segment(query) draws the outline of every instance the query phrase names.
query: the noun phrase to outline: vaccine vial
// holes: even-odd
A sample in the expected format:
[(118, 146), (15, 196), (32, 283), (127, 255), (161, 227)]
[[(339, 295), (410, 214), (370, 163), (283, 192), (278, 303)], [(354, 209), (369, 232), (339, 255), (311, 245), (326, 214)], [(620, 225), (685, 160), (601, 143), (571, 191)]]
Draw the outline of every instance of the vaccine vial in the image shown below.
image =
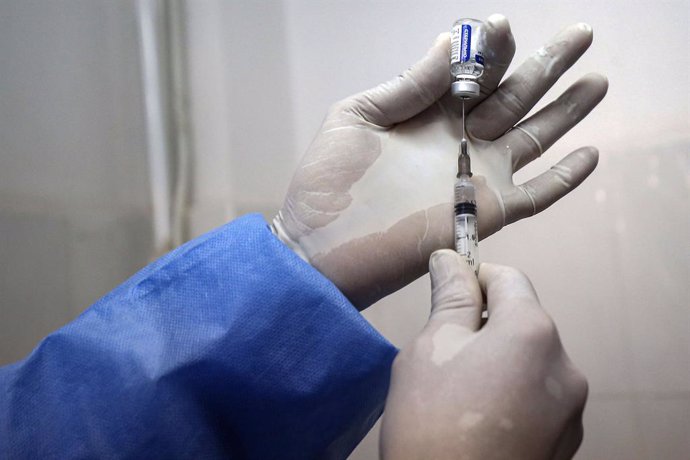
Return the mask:
[(484, 73), (484, 53), (483, 48), (484, 36), (483, 23), (475, 19), (464, 18), (456, 21), (453, 25), (451, 32), (451, 52), (450, 61), (453, 80), (451, 87), (451, 92), (453, 96), (465, 99), (477, 97), (480, 93), (480, 87), (476, 80)]

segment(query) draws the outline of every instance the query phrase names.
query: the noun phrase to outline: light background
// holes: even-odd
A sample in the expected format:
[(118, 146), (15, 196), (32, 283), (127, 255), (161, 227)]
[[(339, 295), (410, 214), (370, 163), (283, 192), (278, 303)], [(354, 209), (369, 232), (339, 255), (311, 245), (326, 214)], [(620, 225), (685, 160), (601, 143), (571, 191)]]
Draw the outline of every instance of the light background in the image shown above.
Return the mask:
[[(609, 95), (591, 115), (516, 179), (524, 181), (580, 145), (596, 145), (602, 153), (598, 169), (577, 191), (537, 217), (510, 226), (481, 244), (481, 259), (519, 267), (531, 277), (544, 305), (555, 319), (567, 350), (590, 380), (590, 397), (585, 415), (585, 438), (578, 459), (690, 459), (690, 103), (690, 1), (530, 2), (489, 1), (475, 4), (443, 1), (190, 1), (187, 8), (190, 97), (194, 144), (194, 183), (189, 211), (192, 233), (198, 234), (243, 213), (257, 210), (270, 217), (281, 203), (295, 164), (310, 142), (330, 103), (397, 75), (422, 56), (435, 37), (461, 15), (482, 18), (499, 11), (508, 17), (518, 46), (514, 62), (518, 64), (561, 28), (573, 22), (586, 21), (595, 29), (593, 47), (545, 97), (546, 104), (587, 71), (599, 71), (610, 78)], [(16, 1), (0, 1), (0, 352), (0, 365), (21, 358), (46, 334), (65, 323), (144, 264), (152, 255), (151, 217), (136, 8), (133, 1)], [(395, 344), (402, 347), (423, 326), (429, 307), (428, 276), (370, 308), (364, 315)], [(376, 428), (350, 458), (376, 459)]]

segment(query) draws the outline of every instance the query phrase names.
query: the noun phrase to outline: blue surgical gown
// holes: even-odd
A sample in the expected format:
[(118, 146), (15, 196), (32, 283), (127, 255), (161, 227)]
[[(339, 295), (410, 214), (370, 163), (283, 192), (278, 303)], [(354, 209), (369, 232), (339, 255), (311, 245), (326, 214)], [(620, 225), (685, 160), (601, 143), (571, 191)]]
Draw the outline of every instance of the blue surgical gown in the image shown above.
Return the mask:
[(345, 458), (381, 415), (389, 383), (390, 367), (397, 350), (374, 330), (333, 284), (276, 239), (261, 216), (249, 214), (184, 245), (145, 268), (89, 308), (73, 322), (46, 337), (25, 360), (0, 368), (0, 458), (233, 458), (272, 459)]

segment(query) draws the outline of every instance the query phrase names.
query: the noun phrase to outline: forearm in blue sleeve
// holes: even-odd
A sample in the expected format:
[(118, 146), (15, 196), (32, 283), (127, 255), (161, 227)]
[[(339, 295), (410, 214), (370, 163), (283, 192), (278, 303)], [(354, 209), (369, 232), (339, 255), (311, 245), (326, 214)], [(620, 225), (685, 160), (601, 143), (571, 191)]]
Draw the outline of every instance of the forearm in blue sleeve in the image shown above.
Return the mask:
[(186, 244), (147, 267), (88, 309), (76, 320), (45, 338), (25, 360), (0, 369), (0, 458), (215, 458), (345, 458), (380, 416), (386, 396), (395, 348), (376, 332), (332, 284), (274, 237), (261, 217), (250, 214)]

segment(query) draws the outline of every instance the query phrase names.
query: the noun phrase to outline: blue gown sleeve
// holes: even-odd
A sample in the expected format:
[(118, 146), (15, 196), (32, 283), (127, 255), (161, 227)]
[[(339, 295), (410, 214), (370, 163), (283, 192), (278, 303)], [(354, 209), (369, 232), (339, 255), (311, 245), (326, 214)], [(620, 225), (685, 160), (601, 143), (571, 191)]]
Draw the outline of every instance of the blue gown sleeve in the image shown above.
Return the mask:
[(275, 459), (346, 458), (382, 412), (396, 349), (370, 326), (334, 285), (275, 238), (260, 215), (248, 215), (187, 243), (144, 269), (89, 308), (73, 322), (46, 337), (25, 360), (0, 368), (0, 458), (190, 458)]

